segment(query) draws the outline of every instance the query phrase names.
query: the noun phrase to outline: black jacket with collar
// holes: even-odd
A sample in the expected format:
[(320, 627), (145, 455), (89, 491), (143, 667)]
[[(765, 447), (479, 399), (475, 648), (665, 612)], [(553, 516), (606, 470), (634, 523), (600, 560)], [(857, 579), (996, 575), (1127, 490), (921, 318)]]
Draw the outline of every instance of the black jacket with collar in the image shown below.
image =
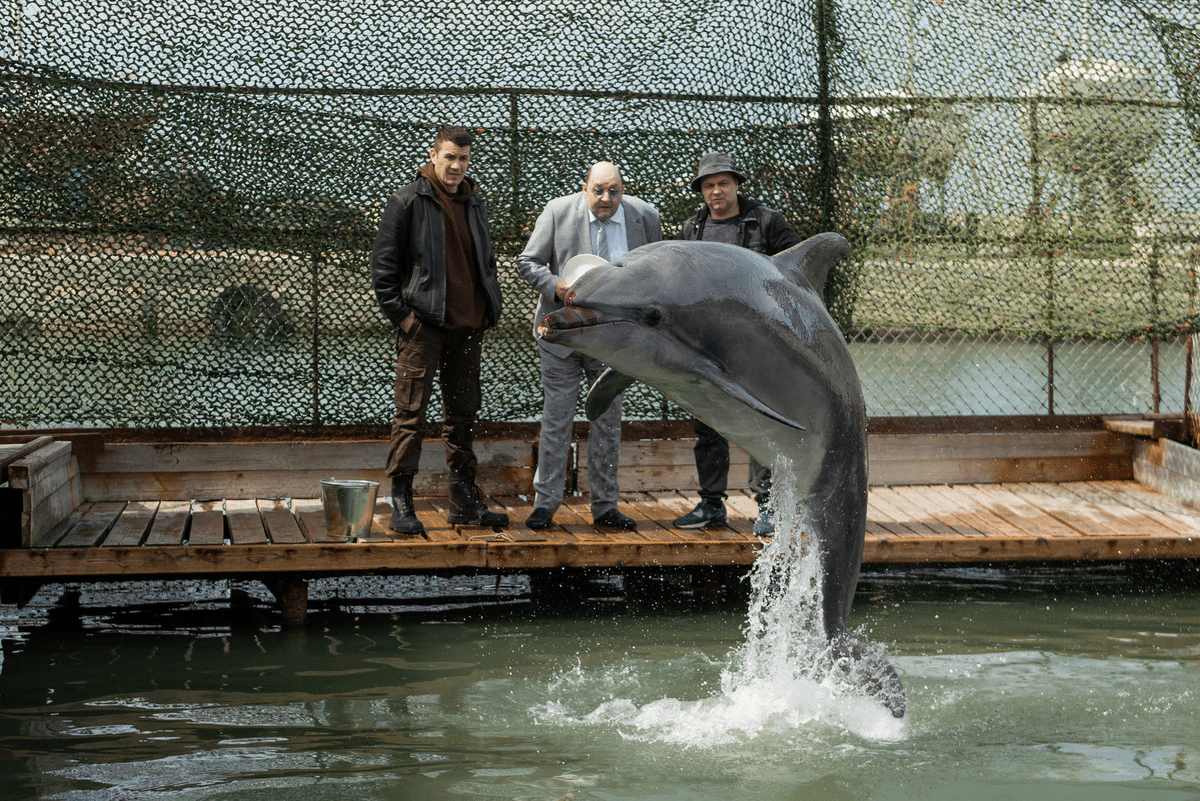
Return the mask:
[[(423, 323), (444, 326), (446, 301), (445, 224), (444, 213), (427, 178), (419, 176), (415, 181), (401, 188), (389, 198), (381, 219), (371, 256), (372, 281), (379, 305), (394, 326), (399, 327), (411, 312)], [(501, 315), (502, 302), (497, 270), (484, 203), (477, 194), (468, 200), (466, 212), (476, 258), (476, 274), (488, 304), (489, 316), (488, 327), (495, 324)]]
[[(738, 238), (741, 245), (756, 252), (771, 256), (802, 242), (802, 237), (792, 227), (781, 212), (738, 194), (739, 212)], [(678, 236), (679, 240), (693, 241), (702, 239), (705, 226), (711, 213), (705, 204), (697, 213), (685, 221)]]

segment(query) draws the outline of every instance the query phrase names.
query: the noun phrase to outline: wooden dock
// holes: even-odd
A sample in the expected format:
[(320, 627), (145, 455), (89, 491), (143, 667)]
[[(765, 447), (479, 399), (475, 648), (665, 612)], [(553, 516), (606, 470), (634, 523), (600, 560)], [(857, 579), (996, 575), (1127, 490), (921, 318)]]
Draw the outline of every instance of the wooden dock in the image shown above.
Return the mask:
[[(765, 542), (751, 532), (758, 508), (744, 484), (731, 488), (729, 528), (689, 531), (671, 525), (698, 502), (686, 437), (637, 439), (622, 444), (622, 511), (639, 521), (636, 533), (593, 527), (584, 474), (548, 530), (532, 531), (522, 523), (531, 511), (527, 487), (536, 450), (523, 436), (487, 442), (479, 479), (494, 508), (508, 511), (512, 524), (502, 530), (447, 525), (444, 489), (439, 483), (436, 447), (417, 500), (418, 514), (427, 529), (424, 535), (397, 535), (386, 529), (391, 507), (380, 499), (370, 535), (351, 543), (329, 534), (318, 497), (319, 477), (383, 479), (377, 472), (383, 443), (95, 443), (95, 434), (59, 434), (34, 448), (30, 441), (9, 445), (3, 501), (10, 521), (20, 494), (20, 536), (7, 521), (0, 556), (0, 587), (7, 601), (19, 599), (41, 583), (162, 577), (247, 577), (263, 579), (283, 602), (304, 605), (304, 581), (315, 576), (388, 572), (525, 572), (559, 568), (601, 570), (738, 568), (752, 563)], [(1176, 559), (1200, 559), (1200, 511), (1192, 501), (1200, 484), (1200, 460), (1194, 450), (1158, 435), (1154, 422), (1061, 420), (1041, 431), (1006, 431), (1012, 421), (984, 431), (878, 426), (871, 436), (871, 473), (864, 564)], [(180, 497), (187, 486), (204, 492)], [(733, 477), (745, 459), (736, 454)]]
[[(445, 523), (446, 501), (432, 497), (417, 498), (418, 515), (428, 530), (422, 535), (400, 535), (386, 529), (391, 507), (380, 501), (370, 535), (352, 542), (328, 535), (320, 499), (251, 499), (82, 503), (41, 547), (0, 550), (0, 576), (44, 579), (129, 578), (154, 576), (251, 575), (286, 572), (320, 575), (374, 572), (517, 571), (544, 568), (601, 568), (750, 565), (766, 540), (751, 533), (757, 506), (743, 489), (729, 498), (730, 527), (694, 531), (675, 528), (670, 521), (690, 510), (699, 498), (693, 493), (673, 491), (623, 493), (621, 509), (640, 523), (636, 532), (593, 527), (586, 497), (569, 497), (548, 530), (531, 531), (522, 522), (532, 509), (517, 495), (493, 498), (493, 508), (507, 510), (514, 524), (499, 530)], [(1133, 480), (1084, 482), (872, 487), (869, 498), (864, 564), (1200, 558), (1200, 512)]]

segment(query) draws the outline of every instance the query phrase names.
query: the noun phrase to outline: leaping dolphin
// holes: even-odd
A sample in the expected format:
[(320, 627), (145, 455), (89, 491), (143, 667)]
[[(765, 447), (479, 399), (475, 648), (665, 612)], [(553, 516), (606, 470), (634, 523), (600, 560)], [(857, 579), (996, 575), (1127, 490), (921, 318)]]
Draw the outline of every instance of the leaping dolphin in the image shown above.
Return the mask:
[(823, 576), (823, 621), (835, 659), (901, 718), (907, 707), (900, 679), (880, 650), (845, 628), (860, 570), (865, 533), (867, 494), (866, 415), (858, 375), (843, 336), (824, 305), (824, 283), (832, 266), (849, 255), (849, 244), (838, 234), (817, 235), (772, 258), (735, 246), (716, 243), (665, 241), (638, 247), (611, 264), (593, 268), (572, 287), (564, 308), (541, 319), (538, 336), (596, 358), (610, 366), (587, 395), (587, 416), (597, 416), (635, 379), (649, 384), (767, 465), (781, 454), (792, 462), (799, 498), (812, 522)]

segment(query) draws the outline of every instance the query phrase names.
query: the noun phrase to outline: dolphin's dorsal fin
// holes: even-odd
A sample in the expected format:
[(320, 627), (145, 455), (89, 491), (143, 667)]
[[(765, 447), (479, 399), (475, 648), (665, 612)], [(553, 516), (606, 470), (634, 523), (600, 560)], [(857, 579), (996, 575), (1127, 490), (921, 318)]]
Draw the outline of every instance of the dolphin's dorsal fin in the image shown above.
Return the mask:
[(617, 396), (637, 380), (610, 368), (607, 368), (590, 388), (586, 398), (585, 407), (585, 412), (589, 421), (594, 421), (607, 411)]
[(824, 302), (824, 288), (827, 276), (833, 265), (850, 255), (849, 243), (839, 233), (827, 232), (812, 237), (772, 257), (781, 273), (797, 284), (807, 283), (815, 290)]
[[(806, 427), (795, 421), (782, 415), (769, 407), (761, 401), (748, 393), (742, 386), (732, 380), (716, 365), (710, 361), (701, 358), (693, 367), (693, 371), (736, 399), (758, 412), (792, 428), (805, 431)], [(591, 396), (589, 392), (589, 419)]]

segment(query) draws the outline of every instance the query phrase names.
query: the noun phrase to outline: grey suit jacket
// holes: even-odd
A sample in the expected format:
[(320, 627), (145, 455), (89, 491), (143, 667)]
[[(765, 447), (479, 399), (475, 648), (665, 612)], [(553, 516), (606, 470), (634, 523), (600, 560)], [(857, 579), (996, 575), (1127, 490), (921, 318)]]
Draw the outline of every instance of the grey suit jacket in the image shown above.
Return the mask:
[[(540, 298), (534, 321), (535, 339), (537, 325), (544, 316), (563, 307), (556, 294), (562, 267), (571, 257), (591, 253), (590, 220), (588, 205), (582, 191), (550, 201), (539, 216), (527, 245), (517, 260), (520, 275), (539, 293)], [(628, 250), (662, 239), (660, 215), (653, 206), (635, 197), (625, 195), (620, 202), (624, 212)], [(563, 346), (550, 344), (539, 340), (540, 345), (559, 356), (566, 356), (573, 352)]]

